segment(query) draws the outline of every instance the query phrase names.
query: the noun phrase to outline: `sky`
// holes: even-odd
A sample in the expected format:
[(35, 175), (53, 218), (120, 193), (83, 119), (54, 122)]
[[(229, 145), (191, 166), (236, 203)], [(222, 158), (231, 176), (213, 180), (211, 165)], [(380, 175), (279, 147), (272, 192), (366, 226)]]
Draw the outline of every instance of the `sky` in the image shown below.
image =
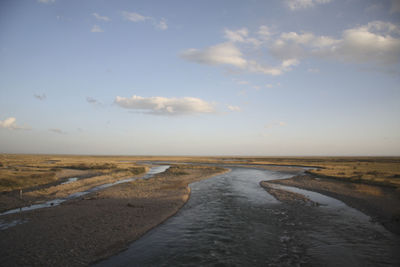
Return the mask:
[(109, 155), (312, 156), (325, 155), (340, 156), (400, 156), (400, 0), (251, 0), (187, 1), (67, 0), (1, 0), (0, 5), (0, 153), (93, 154)]

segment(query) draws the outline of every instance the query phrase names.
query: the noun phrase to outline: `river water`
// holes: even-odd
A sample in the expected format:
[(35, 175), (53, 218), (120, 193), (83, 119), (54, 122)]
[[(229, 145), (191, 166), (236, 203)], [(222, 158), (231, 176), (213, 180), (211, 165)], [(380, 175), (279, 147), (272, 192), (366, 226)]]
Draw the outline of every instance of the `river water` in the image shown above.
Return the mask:
[(185, 206), (174, 216), (133, 243), (123, 252), (97, 264), (97, 266), (400, 266), (400, 239), (379, 225), (372, 223), (367, 216), (345, 205), (341, 202), (321, 195), (303, 190), (304, 195), (310, 193), (310, 198), (322, 202), (320, 206), (292, 205), (278, 202), (259, 185), (259, 181), (287, 178), (293, 175), (265, 170), (232, 167), (231, 172), (206, 180), (191, 184), (191, 197)]

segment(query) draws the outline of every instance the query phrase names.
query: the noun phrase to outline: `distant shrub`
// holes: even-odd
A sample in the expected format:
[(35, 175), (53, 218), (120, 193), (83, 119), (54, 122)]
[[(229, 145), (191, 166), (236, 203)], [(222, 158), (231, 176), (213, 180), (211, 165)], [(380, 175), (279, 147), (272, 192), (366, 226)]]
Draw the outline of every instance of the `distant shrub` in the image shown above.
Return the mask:
[(172, 166), (174, 167), (170, 167), (167, 171), (169, 173), (175, 175), (186, 175), (190, 173), (184, 171), (180, 168), (183, 168), (179, 166)]
[(89, 164), (79, 163), (81, 164), (76, 164), (68, 166), (65, 166), (65, 168), (75, 169), (80, 170), (88, 170), (99, 169), (103, 170), (108, 169), (113, 169), (118, 167), (116, 165), (111, 163), (97, 164)]
[(130, 172), (135, 175), (138, 174), (144, 173), (146, 170), (146, 168), (144, 167), (131, 167), (130, 169), (129, 167), (129, 172)]
[(365, 173), (368, 175), (372, 175), (376, 176), (380, 174), (380, 172), (376, 171), (370, 171)]

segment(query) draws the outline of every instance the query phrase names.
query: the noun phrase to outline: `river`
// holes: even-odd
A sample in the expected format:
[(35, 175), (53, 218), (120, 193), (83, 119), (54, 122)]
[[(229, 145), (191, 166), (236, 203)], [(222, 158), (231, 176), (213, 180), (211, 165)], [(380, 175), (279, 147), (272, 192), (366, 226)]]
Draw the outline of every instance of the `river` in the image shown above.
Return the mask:
[(188, 202), (177, 214), (130, 245), (128, 249), (96, 265), (99, 266), (304, 266), (400, 266), (400, 239), (380, 226), (370, 221), (369, 217), (347, 206), (341, 202), (321, 195), (303, 190), (302, 193), (309, 194), (310, 198), (322, 202), (320, 206), (292, 205), (279, 202), (258, 185), (260, 181), (286, 178), (294, 175), (260, 169), (231, 167), (231, 172), (191, 184), (191, 196)]

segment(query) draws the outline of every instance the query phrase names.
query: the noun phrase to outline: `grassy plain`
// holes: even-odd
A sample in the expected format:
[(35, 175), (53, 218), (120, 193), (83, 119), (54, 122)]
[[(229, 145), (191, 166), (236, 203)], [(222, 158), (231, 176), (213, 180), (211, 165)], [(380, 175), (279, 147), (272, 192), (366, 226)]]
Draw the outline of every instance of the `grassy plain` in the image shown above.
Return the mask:
[(3, 154), (0, 157), (0, 192), (30, 188), (52, 183), (56, 183), (70, 177), (79, 176), (91, 176), (106, 175), (122, 177), (136, 175), (147, 171), (143, 166), (138, 166), (128, 160), (124, 161), (122, 157), (107, 157), (85, 156), (40, 155), (25, 155)]
[(137, 157), (136, 160), (175, 161), (180, 162), (203, 163), (226, 164), (237, 164), (263, 166), (291, 166), (310, 167), (314, 168), (307, 171), (309, 174), (322, 177), (339, 179), (345, 181), (360, 183), (380, 185), (400, 188), (400, 157), (174, 157)]
[[(0, 257), (4, 266), (26, 265), (53, 266), (72, 265), (85, 266), (119, 251), (146, 232), (177, 212), (188, 199), (190, 192), (188, 184), (228, 171), (218, 166), (205, 166), (199, 163), (244, 165), (249, 167), (268, 168), (275, 170), (293, 170), (295, 174), (299, 170), (288, 166), (303, 166), (315, 168), (309, 170), (309, 175), (303, 175), (282, 181), (291, 185), (327, 194), (342, 200), (350, 205), (365, 211), (397, 234), (399, 214), (398, 210), (400, 183), (400, 158), (386, 157), (374, 158), (322, 157), (174, 157), (126, 156), (80, 156), (58, 155), (23, 155), (1, 154), (0, 159), (0, 212), (61, 197), (106, 183), (142, 174), (149, 168), (144, 164), (148, 161), (169, 161), (171, 166), (166, 172), (158, 174), (150, 179), (140, 179), (127, 183), (114, 186), (64, 203), (52, 208), (5, 215), (2, 220), (8, 223), (16, 221), (23, 222), (0, 233)], [(79, 180), (68, 184), (62, 184), (70, 177), (79, 177)], [(288, 195), (284, 192), (277, 193), (290, 201), (293, 195)], [(298, 194), (295, 202), (309, 202)], [(23, 189), (23, 198), (19, 196), (18, 189)], [(182, 163), (198, 163), (191, 165)], [(389, 210), (384, 207), (394, 207)], [(276, 166), (287, 166), (282, 168)]]
[(167, 161), (201, 163), (232, 164), (242, 164), (247, 165), (270, 166), (274, 165), (316, 167), (307, 173), (321, 177), (333, 178), (353, 182), (388, 186), (400, 188), (400, 157), (211, 157), (137, 156), (81, 156), (59, 155), (24, 155), (2, 154), (0, 158), (0, 192), (33, 187), (59, 181), (73, 174), (71, 170), (85, 171), (88, 175), (93, 174), (124, 175), (138, 174), (145, 171), (142, 166), (135, 164), (141, 161)]

